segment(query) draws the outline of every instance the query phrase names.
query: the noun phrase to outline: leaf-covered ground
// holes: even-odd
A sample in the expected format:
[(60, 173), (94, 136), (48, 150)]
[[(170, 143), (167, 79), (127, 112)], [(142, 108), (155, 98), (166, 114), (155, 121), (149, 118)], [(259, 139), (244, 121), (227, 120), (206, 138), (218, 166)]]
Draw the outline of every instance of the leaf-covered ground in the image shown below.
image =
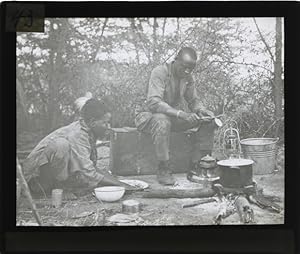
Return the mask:
[[(150, 199), (142, 198), (140, 194), (134, 193), (125, 195), (120, 201), (112, 203), (101, 203), (91, 193), (87, 193), (76, 200), (68, 201), (64, 201), (60, 208), (53, 208), (51, 205), (51, 199), (44, 198), (35, 200), (38, 210), (43, 221), (46, 225), (69, 226), (100, 226), (123, 225), (205, 225), (209, 225), (213, 224), (213, 220), (218, 212), (219, 204), (215, 202), (200, 205), (188, 208), (182, 208), (182, 204), (192, 200), (193, 199), (177, 199), (173, 198), (167, 199)], [(278, 213), (260, 208), (253, 204), (254, 216), (256, 224), (284, 224), (284, 149), (280, 147), (277, 158), (277, 171), (268, 175), (257, 175), (253, 177), (257, 183), (258, 187), (263, 189), (263, 194), (277, 196), (277, 204), (282, 208), (282, 212)], [(34, 218), (26, 200), (22, 198), (18, 205), (16, 221), (17, 225), (36, 225)], [(141, 205), (141, 210), (139, 214), (127, 216), (122, 213), (122, 201), (128, 199), (134, 199), (139, 201)], [(189, 183), (183, 174), (175, 175), (178, 185), (171, 188), (197, 188), (196, 183)], [(139, 179), (149, 183), (149, 188), (161, 188), (152, 174), (147, 176), (138, 176), (128, 177), (125, 179)], [(237, 213), (225, 219), (221, 224), (241, 224)], [(109, 148), (103, 147), (100, 151), (103, 157), (108, 154)], [(108, 158), (98, 161), (104, 168), (108, 163)]]

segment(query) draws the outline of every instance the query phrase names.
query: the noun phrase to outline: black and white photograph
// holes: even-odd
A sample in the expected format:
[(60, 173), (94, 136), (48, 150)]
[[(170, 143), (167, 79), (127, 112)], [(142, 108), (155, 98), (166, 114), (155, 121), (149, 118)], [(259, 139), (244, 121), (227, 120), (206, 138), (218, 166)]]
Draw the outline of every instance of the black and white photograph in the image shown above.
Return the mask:
[(44, 32), (16, 32), (16, 39), (16, 165), (16, 226), (92, 227), (99, 226), (132, 226), (281, 225), (285, 223), (285, 194), (284, 71), (284, 49), (285, 45), (284, 17), (268, 17), (101, 17), (44, 18)]

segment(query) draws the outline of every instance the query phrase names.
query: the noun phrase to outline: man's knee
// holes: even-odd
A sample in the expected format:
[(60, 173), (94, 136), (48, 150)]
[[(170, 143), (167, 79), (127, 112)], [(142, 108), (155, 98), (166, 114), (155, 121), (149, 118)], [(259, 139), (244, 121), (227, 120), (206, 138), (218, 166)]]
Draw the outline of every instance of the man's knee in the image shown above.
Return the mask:
[(70, 157), (70, 153), (71, 149), (70, 146), (69, 141), (64, 138), (56, 138), (53, 142), (49, 143), (47, 151), (48, 160), (49, 164), (48, 165), (50, 169), (51, 173), (56, 180), (63, 181), (67, 179), (68, 177), (68, 168)]
[(170, 119), (167, 115), (160, 113), (155, 113), (157, 114), (153, 114), (152, 123), (152, 133), (156, 134), (157, 135), (168, 135), (170, 132), (171, 127), (171, 123)]
[(170, 119), (166, 114), (160, 113), (154, 113), (152, 116), (154, 120), (163, 120), (170, 121)]

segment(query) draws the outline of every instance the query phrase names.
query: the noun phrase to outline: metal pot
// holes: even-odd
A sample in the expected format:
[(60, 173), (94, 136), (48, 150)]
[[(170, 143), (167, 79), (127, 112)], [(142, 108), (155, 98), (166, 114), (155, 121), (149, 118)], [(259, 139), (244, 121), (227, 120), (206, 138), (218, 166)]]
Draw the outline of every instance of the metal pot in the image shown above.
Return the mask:
[(253, 182), (253, 171), (252, 166), (254, 162), (253, 160), (247, 159), (225, 159), (227, 160), (223, 160), (216, 162), (219, 166), (220, 172), (220, 183), (223, 187), (234, 188), (241, 188), (252, 184)]

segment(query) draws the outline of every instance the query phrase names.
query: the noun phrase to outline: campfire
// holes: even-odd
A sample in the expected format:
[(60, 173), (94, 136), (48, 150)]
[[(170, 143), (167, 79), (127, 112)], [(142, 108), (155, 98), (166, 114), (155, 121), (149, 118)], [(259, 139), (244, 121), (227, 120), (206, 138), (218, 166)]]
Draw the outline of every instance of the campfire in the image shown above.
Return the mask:
[[(233, 128), (231, 123), (229, 129), (224, 130), (223, 147), (223, 153), (230, 158), (216, 162), (216, 160), (208, 155), (200, 160), (199, 167), (200, 182), (207, 183), (211, 183), (211, 187), (216, 193), (220, 207), (219, 211), (214, 220), (214, 224), (219, 224), (226, 218), (235, 213), (238, 213), (241, 222), (245, 224), (255, 223), (254, 212), (250, 204), (254, 204), (264, 209), (268, 209), (275, 212), (281, 212), (281, 208), (270, 199), (277, 199), (275, 197), (263, 195), (263, 190), (259, 188), (253, 178), (253, 171), (252, 167), (254, 160), (241, 158), (242, 156), (241, 145), (239, 133), (237, 128)], [(218, 164), (219, 176), (217, 178), (216, 170)], [(196, 181), (196, 178), (191, 178), (190, 181)]]
[(255, 182), (250, 186), (246, 186), (242, 188), (238, 189), (232, 189), (224, 188), (222, 185), (217, 183), (213, 185), (218, 197), (220, 206), (219, 211), (214, 220), (215, 224), (221, 224), (222, 220), (237, 212), (239, 216), (241, 223), (247, 224), (251, 224), (255, 223), (255, 215), (253, 210), (250, 204), (254, 204), (258, 206), (263, 209), (267, 209), (274, 212), (281, 212), (281, 207), (274, 203), (273, 201), (276, 201), (276, 197), (264, 195), (262, 189), (258, 189), (256, 184)]
[(204, 156), (200, 161), (196, 170), (188, 174), (187, 179), (191, 182), (202, 184), (202, 189), (178, 190), (171, 189), (165, 190), (152, 190), (144, 193), (144, 197), (151, 198), (201, 198), (200, 200), (194, 201), (183, 205), (184, 208), (212, 202), (218, 202), (219, 208), (217, 213), (213, 220), (215, 224), (221, 224), (223, 220), (233, 214), (238, 213), (241, 223), (246, 224), (255, 224), (255, 215), (251, 205), (255, 205), (263, 209), (266, 209), (272, 212), (280, 213), (283, 209), (275, 203), (280, 200), (275, 196), (268, 196), (263, 193), (263, 189), (259, 187), (253, 179), (253, 168), (254, 160), (242, 158), (242, 155), (238, 129), (231, 126), (226, 131), (225, 129), (223, 143), (223, 152), (227, 159), (218, 161), (209, 155)]

